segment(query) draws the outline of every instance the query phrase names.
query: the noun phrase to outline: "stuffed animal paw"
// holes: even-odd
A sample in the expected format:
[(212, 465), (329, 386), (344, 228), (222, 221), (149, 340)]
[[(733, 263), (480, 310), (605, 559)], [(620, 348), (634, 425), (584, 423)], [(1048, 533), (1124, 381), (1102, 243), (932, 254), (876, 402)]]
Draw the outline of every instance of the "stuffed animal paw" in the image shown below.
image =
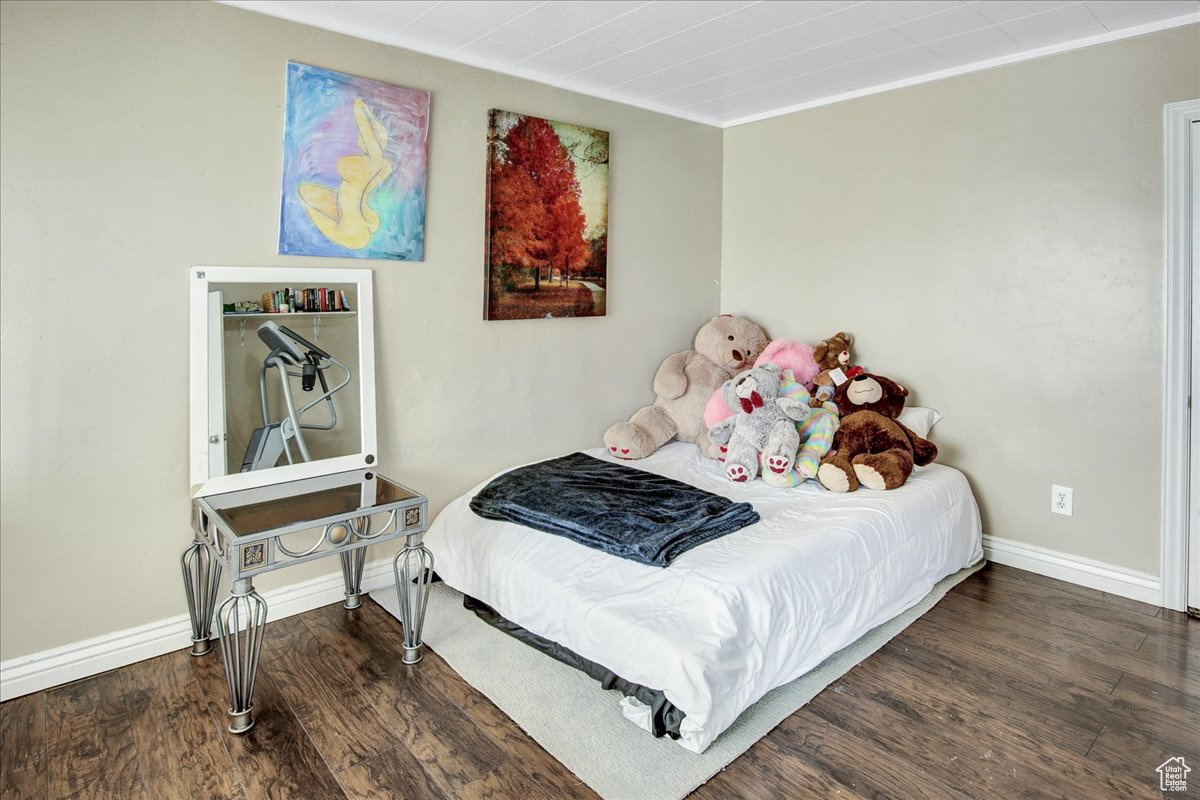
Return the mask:
[(604, 439), (606, 445), (614, 456), (625, 459), (637, 459), (644, 458), (657, 448), (650, 433), (633, 422), (622, 422), (614, 425), (606, 432)]
[(792, 469), (793, 465), (792, 457), (785, 455), (777, 455), (775, 456), (765, 456), (763, 459), (763, 465), (772, 472), (776, 474), (783, 474)]
[[(783, 476), (790, 472), (793, 468), (800, 443), (800, 439), (796, 424), (787, 419), (781, 419), (773, 427), (762, 450), (761, 458), (764, 480), (768, 475)], [(805, 411), (808, 411), (807, 406), (803, 406)]]
[(745, 482), (754, 478), (754, 473), (744, 465), (740, 464), (727, 464), (725, 469), (730, 480), (737, 482)]

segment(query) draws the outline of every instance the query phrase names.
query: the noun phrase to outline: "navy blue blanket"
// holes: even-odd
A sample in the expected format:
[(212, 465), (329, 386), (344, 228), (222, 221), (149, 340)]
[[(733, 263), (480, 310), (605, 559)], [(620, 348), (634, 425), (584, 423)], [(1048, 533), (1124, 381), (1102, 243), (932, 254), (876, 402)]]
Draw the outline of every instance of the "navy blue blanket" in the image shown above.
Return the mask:
[(514, 469), (493, 480), (470, 501), (470, 508), (481, 517), (513, 522), (566, 538), (610, 554), (649, 565), (664, 567), (687, 550), (756, 522), (761, 518), (748, 503), (739, 503), (672, 479), (578, 453)]

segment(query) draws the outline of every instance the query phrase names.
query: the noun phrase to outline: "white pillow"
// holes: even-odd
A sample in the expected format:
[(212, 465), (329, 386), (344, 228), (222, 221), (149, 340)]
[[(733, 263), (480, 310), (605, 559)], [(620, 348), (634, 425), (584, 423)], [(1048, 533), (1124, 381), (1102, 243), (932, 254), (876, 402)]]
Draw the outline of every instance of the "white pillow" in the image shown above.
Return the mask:
[(936, 409), (914, 406), (903, 408), (897, 420), (922, 438), (927, 438), (931, 429), (943, 417)]

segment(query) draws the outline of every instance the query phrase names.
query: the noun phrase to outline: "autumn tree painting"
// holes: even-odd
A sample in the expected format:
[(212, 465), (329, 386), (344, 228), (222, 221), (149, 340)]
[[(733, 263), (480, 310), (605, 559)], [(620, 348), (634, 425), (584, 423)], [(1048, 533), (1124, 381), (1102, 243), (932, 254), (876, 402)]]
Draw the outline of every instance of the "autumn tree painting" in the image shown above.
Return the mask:
[(608, 132), (494, 109), (489, 112), (488, 144), (487, 275), (485, 318), (491, 320), (604, 315), (607, 265)]

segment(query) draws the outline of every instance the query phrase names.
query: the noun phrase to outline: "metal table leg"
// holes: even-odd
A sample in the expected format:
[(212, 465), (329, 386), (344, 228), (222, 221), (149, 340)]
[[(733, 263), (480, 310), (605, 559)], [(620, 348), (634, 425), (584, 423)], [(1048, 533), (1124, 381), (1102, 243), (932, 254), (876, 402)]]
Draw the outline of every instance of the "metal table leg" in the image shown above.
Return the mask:
[(231, 733), (240, 734), (249, 730), (255, 722), (252, 717), (253, 691), (267, 614), (267, 604), (253, 588), (251, 579), (243, 578), (234, 581), (230, 597), (223, 602), (217, 614), (217, 626), (222, 645), (222, 653), (230, 698), (230, 722), (228, 729)]
[(222, 571), (222, 567), (202, 541), (196, 540), (181, 555), (181, 566), (192, 631), (192, 656), (202, 656), (212, 650), (211, 637), (216, 597)]
[[(344, 608), (351, 610), (359, 608), (361, 604), (361, 586), (367, 548), (362, 547), (352, 550), (344, 551), (339, 554), (345, 586), (345, 595)], [(370, 525), (370, 517), (363, 517), (358, 521), (357, 528), (350, 527), (369, 535)], [(352, 543), (358, 538), (354, 533), (350, 533), (348, 545)]]
[(361, 607), (361, 585), (365, 562), (366, 548), (362, 547), (351, 551), (341, 553), (340, 557), (345, 585), (345, 595), (344, 608), (352, 610)]
[(403, 627), (403, 649), (402, 664), (415, 664), (421, 660), (421, 637), (434, 562), (432, 553), (422, 544), (422, 534), (418, 532), (407, 537), (405, 545), (395, 558), (393, 564), (398, 601)]

